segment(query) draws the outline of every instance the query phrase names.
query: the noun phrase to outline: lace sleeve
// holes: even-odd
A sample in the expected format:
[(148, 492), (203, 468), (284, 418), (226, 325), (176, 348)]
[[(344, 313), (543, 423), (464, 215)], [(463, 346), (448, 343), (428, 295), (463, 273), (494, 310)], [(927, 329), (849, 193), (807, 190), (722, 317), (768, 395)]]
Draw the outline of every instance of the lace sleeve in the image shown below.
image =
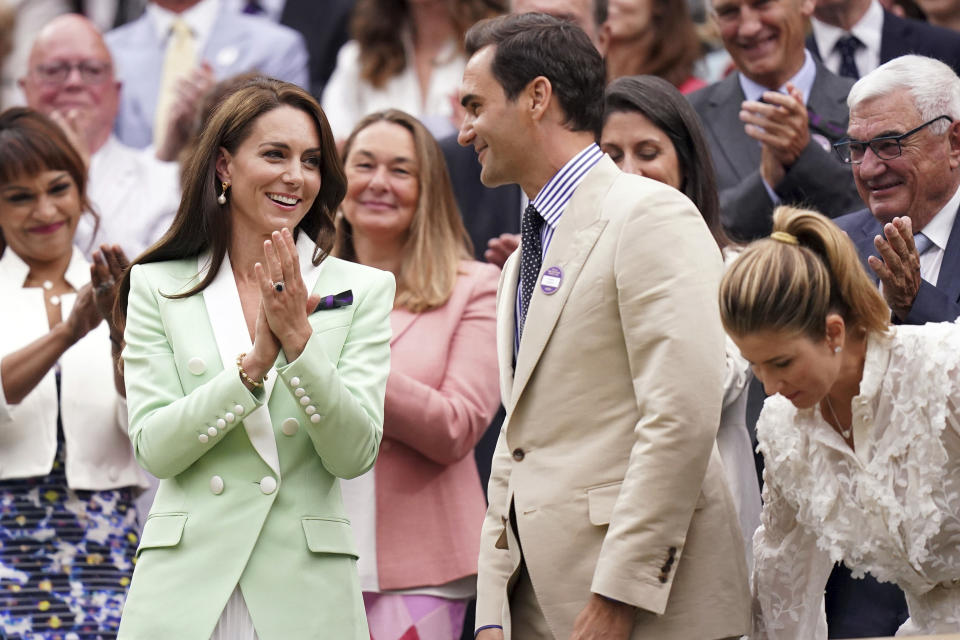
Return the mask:
[(763, 505), (761, 524), (754, 536), (754, 551), (753, 601), (754, 631), (752, 640), (824, 640), (828, 637), (823, 604), (823, 590), (832, 567), (829, 556), (816, 546), (816, 536), (796, 521), (796, 510), (777, 490), (768, 473), (764, 473)]

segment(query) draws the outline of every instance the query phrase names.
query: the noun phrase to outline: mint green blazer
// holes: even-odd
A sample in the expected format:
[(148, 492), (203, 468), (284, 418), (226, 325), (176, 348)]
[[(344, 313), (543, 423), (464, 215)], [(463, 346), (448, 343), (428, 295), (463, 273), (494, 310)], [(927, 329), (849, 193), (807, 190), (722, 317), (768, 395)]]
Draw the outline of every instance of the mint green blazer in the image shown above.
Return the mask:
[(342, 503), (338, 479), (359, 476), (373, 466), (381, 441), (385, 385), (389, 368), (390, 315), (395, 287), (392, 274), (332, 258), (313, 268), (309, 261), (312, 242), (298, 242), (306, 287), (324, 296), (351, 289), (353, 304), (314, 313), (308, 318), (315, 331), (298, 359), (289, 363), (280, 355), (264, 389), (249, 393), (238, 375), (235, 356), (252, 348), (228, 259), (209, 288), (183, 300), (163, 297), (194, 285), (210, 258), (188, 259), (134, 266), (131, 277), (124, 358), (132, 444), (139, 464), (162, 480), (144, 527), (118, 637), (124, 640), (208, 640), (231, 593), (239, 585), (260, 640), (326, 639), (370, 640), (356, 570), (357, 551)]

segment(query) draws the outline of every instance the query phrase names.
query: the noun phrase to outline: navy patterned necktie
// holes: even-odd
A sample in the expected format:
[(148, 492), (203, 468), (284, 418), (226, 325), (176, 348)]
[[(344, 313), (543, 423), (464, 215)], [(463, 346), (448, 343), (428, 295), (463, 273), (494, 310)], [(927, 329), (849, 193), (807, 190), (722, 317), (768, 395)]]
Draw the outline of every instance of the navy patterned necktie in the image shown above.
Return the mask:
[(843, 77), (848, 77), (856, 80), (860, 78), (860, 74), (855, 61), (855, 54), (858, 49), (864, 46), (862, 42), (856, 37), (848, 34), (841, 37), (835, 45), (835, 50), (841, 55), (841, 62), (839, 70), (839, 75)]
[(260, 15), (266, 12), (263, 7), (257, 0), (248, 0), (245, 4), (244, 8), (242, 9), (242, 13), (250, 15)]
[(527, 206), (522, 217), (521, 226), (521, 248), (520, 281), (521, 309), (519, 329), (519, 335), (522, 336), (529, 305), (542, 264), (542, 247), (540, 233), (544, 221), (532, 203)]

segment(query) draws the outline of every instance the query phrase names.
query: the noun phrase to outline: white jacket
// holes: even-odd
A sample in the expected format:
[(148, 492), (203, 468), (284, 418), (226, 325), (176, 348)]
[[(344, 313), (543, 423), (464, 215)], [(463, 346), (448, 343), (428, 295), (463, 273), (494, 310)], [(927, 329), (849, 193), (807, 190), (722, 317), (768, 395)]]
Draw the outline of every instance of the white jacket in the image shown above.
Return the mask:
[[(64, 353), (60, 359), (62, 419), (67, 449), (66, 474), (68, 484), (72, 489), (99, 490), (128, 486), (147, 487), (144, 476), (135, 461), (126, 430), (126, 403), (115, 390), (108, 326), (102, 323)], [(0, 479), (43, 476), (50, 472), (56, 454), (58, 405), (54, 368), (50, 369), (34, 390), (17, 405), (8, 404), (0, 386)], [(22, 288), (30, 268), (8, 247), (0, 261), (0, 359), (47, 334), (48, 325), (42, 288)], [(77, 290), (90, 281), (89, 266), (79, 251), (75, 248), (65, 278)], [(61, 295), (62, 314), (67, 317), (76, 298), (76, 294)]]

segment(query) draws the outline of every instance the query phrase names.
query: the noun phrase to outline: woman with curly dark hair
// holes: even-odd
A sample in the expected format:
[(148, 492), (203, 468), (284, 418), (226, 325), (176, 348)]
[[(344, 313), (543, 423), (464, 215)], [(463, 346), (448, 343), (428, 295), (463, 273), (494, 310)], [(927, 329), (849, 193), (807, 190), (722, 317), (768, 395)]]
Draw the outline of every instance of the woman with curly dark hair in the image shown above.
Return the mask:
[(324, 92), (322, 103), (336, 139), (343, 140), (359, 120), (369, 113), (390, 108), (402, 110), (418, 118), (439, 138), (454, 131), (453, 117), (457, 90), (466, 60), (463, 50), (463, 34), (476, 21), (505, 12), (506, 0), (357, 0), (351, 27), (353, 39), (340, 50), (336, 68)]

